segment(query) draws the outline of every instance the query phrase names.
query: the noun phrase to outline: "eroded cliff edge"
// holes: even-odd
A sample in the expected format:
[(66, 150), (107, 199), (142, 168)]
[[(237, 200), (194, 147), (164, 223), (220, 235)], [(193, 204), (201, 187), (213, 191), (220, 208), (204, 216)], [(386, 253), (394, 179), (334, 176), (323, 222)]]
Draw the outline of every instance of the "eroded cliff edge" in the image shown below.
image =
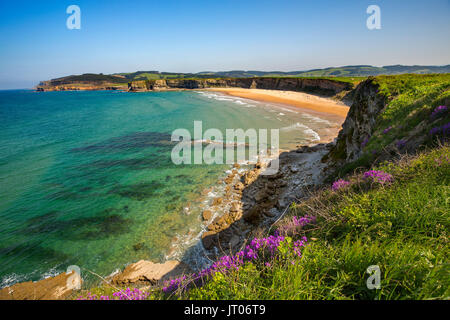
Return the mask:
[(190, 89), (219, 88), (235, 87), (240, 88), (248, 88), (278, 90), (297, 91), (312, 93), (328, 96), (332, 96), (340, 92), (353, 89), (353, 84), (349, 82), (318, 78), (280, 78), (262, 77), (260, 78), (237, 78), (215, 79), (181, 79), (159, 80), (146, 80), (134, 81), (126, 83), (113, 83), (95, 81), (79, 82), (57, 80), (42, 81), (36, 88), (37, 91), (56, 91), (79, 90), (121, 90), (133, 92)]

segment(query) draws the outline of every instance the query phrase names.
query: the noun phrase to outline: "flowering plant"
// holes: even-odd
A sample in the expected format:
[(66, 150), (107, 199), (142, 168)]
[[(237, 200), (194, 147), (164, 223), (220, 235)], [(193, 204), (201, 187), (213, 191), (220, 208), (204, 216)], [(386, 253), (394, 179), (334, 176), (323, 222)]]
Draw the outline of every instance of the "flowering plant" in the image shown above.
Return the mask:
[(381, 184), (390, 183), (393, 181), (393, 178), (391, 174), (386, 173), (382, 171), (372, 170), (371, 170), (364, 173), (364, 178), (366, 179), (370, 179), (375, 182), (377, 182)]
[(341, 179), (340, 179), (336, 181), (332, 184), (332, 189), (333, 191), (337, 191), (349, 185), (350, 183), (351, 182)]
[[(224, 256), (207, 268), (193, 274), (190, 278), (192, 282), (196, 283), (201, 281), (218, 273), (226, 273), (233, 270), (237, 270), (246, 263), (253, 263), (262, 262), (273, 259), (285, 259), (293, 256), (301, 257), (301, 250), (305, 245), (307, 241), (307, 237), (302, 237), (301, 239), (294, 241), (289, 237), (281, 236), (277, 231), (276, 235), (272, 235), (264, 238), (255, 238), (242, 250), (233, 255)], [(162, 290), (166, 293), (170, 293), (188, 284), (184, 275), (184, 277), (171, 280), (166, 283)], [(267, 267), (272, 265), (267, 261), (264, 265)], [(302, 220), (303, 222), (307, 220)]]
[(397, 148), (400, 149), (404, 148), (406, 144), (406, 141), (402, 139), (402, 140), (397, 141), (396, 144)]
[(443, 105), (436, 107), (432, 113), (430, 117), (432, 119), (438, 118), (439, 117), (446, 113), (448, 110), (447, 106)]
[(283, 225), (278, 227), (279, 228), (275, 231), (275, 235), (285, 235), (285, 236), (294, 234), (300, 229), (307, 225), (316, 223), (316, 217), (307, 215), (306, 216), (300, 217), (293, 216), (287, 223)]
[(142, 291), (136, 288), (132, 289), (128, 288), (127, 289), (121, 290), (112, 294), (113, 298), (111, 299), (111, 297), (106, 295), (103, 295), (99, 296), (95, 294), (88, 293), (86, 297), (81, 296), (77, 298), (77, 300), (146, 300), (150, 294), (149, 292)]
[(448, 136), (450, 133), (450, 123), (447, 123), (440, 127), (435, 127), (431, 129), (429, 133), (433, 136), (439, 134), (444, 136)]
[(389, 131), (394, 127), (390, 126), (389, 127), (383, 130), (383, 134), (385, 134), (389, 132)]

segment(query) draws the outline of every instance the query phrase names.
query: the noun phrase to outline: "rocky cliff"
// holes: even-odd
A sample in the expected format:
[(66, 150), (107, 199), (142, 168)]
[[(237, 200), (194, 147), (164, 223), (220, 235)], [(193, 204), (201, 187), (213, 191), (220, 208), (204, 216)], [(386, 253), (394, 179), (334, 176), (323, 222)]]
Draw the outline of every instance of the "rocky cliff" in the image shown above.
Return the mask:
[(184, 79), (162, 80), (156, 80), (134, 81), (129, 84), (129, 91), (156, 90), (181, 89), (196, 89), (224, 87), (253, 88), (262, 89), (309, 92), (332, 96), (342, 91), (353, 89), (353, 84), (346, 82), (326, 79), (296, 78), (267, 78), (240, 78), (218, 79)]
[(72, 79), (61, 79), (41, 82), (36, 88), (37, 91), (53, 91), (76, 90), (125, 90), (133, 92), (140, 91), (155, 91), (185, 89), (196, 89), (226, 87), (251, 88), (293, 91), (299, 91), (324, 95), (328, 96), (332, 96), (343, 91), (351, 90), (353, 86), (351, 83), (335, 80), (316, 78), (271, 78), (262, 77), (258, 78), (237, 78), (215, 79), (188, 79), (146, 80), (132, 81), (127, 84), (119, 83), (112, 83), (105, 81), (76, 81)]
[(339, 134), (335, 145), (326, 157), (336, 160), (344, 160), (348, 162), (356, 160), (361, 155), (365, 140), (370, 138), (373, 132), (377, 118), (381, 111), (385, 108), (387, 101), (387, 97), (379, 93), (379, 85), (374, 83), (374, 78), (370, 77), (365, 81), (361, 82), (354, 90), (353, 95), (353, 100), (349, 111), (345, 121)]

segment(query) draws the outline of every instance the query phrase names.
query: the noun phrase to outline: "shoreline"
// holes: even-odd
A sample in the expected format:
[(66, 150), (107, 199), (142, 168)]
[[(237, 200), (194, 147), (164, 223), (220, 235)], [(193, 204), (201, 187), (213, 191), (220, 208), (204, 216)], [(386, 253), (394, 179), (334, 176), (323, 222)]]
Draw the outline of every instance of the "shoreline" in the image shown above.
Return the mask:
[(227, 95), (263, 102), (281, 104), (298, 109), (302, 109), (305, 111), (313, 111), (321, 113), (323, 115), (335, 115), (345, 119), (350, 108), (348, 106), (341, 102), (315, 95), (302, 92), (260, 89), (230, 88), (205, 88), (198, 91), (213, 91), (222, 93)]
[[(201, 232), (188, 241), (195, 244), (181, 254), (181, 258), (171, 256), (169, 251), (163, 264), (152, 263), (152, 268), (157, 268), (159, 273), (167, 264), (171, 266), (176, 262), (183, 265), (183, 271), (188, 269), (195, 270), (201, 266), (203, 262), (194, 260), (199, 257), (210, 261), (221, 254), (216, 249), (220, 247), (232, 251), (245, 244), (247, 239), (259, 226), (279, 218), (283, 211), (282, 206), (278, 202), (287, 202), (282, 199), (292, 195), (292, 190), (285, 192), (276, 191), (278, 203), (268, 212), (261, 214), (262, 220), (256, 225), (245, 221), (248, 209), (248, 200), (244, 200), (247, 189), (251, 189), (251, 197), (256, 199), (264, 197), (261, 201), (257, 200), (254, 206), (267, 209), (267, 202), (258, 183), (262, 180), (266, 180), (264, 189), (291, 187), (296, 189), (297, 185), (288, 182), (286, 177), (267, 178), (261, 174), (271, 161), (290, 154), (295, 156), (295, 160), (280, 160), (280, 172), (293, 172), (297, 175), (296, 171), (303, 176), (316, 176), (315, 180), (319, 180), (322, 165), (315, 165), (320, 156), (326, 148), (320, 148), (317, 153), (311, 146), (333, 142), (346, 118), (340, 115), (327, 112), (330, 105), (348, 109), (348, 107), (339, 104), (333, 100), (299, 92), (288, 92), (275, 90), (222, 88), (207, 89), (182, 90), (186, 91), (213, 91), (228, 95), (261, 102), (265, 102), (281, 107), (317, 115), (324, 119), (339, 119), (338, 128), (328, 128), (330, 131), (328, 135), (320, 134), (320, 141), (316, 141), (300, 146), (280, 149), (278, 156), (265, 159), (266, 163), (259, 162), (243, 166), (232, 165), (217, 182), (208, 188), (210, 192), (214, 191), (215, 197), (208, 197), (208, 204), (199, 210), (203, 213), (199, 220), (202, 225)], [(116, 273), (118, 270), (106, 278), (113, 282), (124, 275), (125, 268), (134, 267), (138, 262), (128, 264), (124, 269)], [(296, 104), (287, 104), (285, 99), (278, 98), (287, 94), (293, 93), (294, 97), (290, 96), (287, 100), (296, 98)], [(303, 147), (312, 149), (303, 153), (300, 158), (298, 150)], [(205, 219), (204, 211), (213, 211), (209, 219)], [(306, 187), (310, 183), (301, 183), (299, 187)], [(177, 242), (172, 243), (172, 248), (177, 247)], [(160, 279), (166, 278), (162, 271)], [(141, 272), (155, 272), (147, 269)], [(296, 163), (301, 158), (304, 163)], [(179, 274), (174, 274), (170, 276), (175, 278)], [(305, 100), (310, 101), (304, 106)], [(42, 280), (33, 283), (40, 284)], [(20, 282), (11, 286), (16, 287)], [(135, 270), (139, 274), (141, 270)]]
[[(287, 108), (318, 116), (322, 119), (331, 120), (338, 125), (321, 130), (320, 141), (315, 141), (294, 147), (287, 147), (280, 149), (278, 154), (251, 163), (230, 165), (218, 182), (204, 190), (202, 194), (213, 194), (200, 205), (202, 230), (187, 242), (196, 243), (183, 253), (181, 257), (173, 255), (173, 250), (181, 245), (177, 241), (173, 242), (170, 251), (165, 257), (166, 261), (176, 260), (186, 264), (194, 270), (201, 270), (205, 262), (218, 256), (217, 248), (232, 250), (241, 245), (247, 236), (257, 229), (243, 222), (246, 209), (246, 204), (243, 198), (247, 188), (252, 189), (250, 193), (254, 194), (261, 193), (258, 187), (252, 186), (254, 182), (268, 177), (261, 174), (272, 160), (280, 160), (280, 171), (282, 176), (288, 172), (294, 176), (303, 180), (300, 184), (296, 180), (289, 183), (281, 182), (283, 192), (277, 193), (280, 199), (292, 198), (292, 193), (301, 189), (317, 185), (321, 180), (321, 174), (326, 165), (319, 163), (321, 158), (334, 142), (345, 120), (342, 116), (325, 112), (292, 105), (280, 104), (278, 100), (249, 98), (238, 89), (232, 96), (238, 97), (259, 102), (266, 102), (276, 107)], [(299, 93), (297, 103), (301, 104), (306, 99), (313, 100), (317, 110), (324, 102), (333, 105), (346, 108), (346, 113), (349, 108), (330, 99), (312, 95)], [(226, 231), (233, 228), (232, 235), (226, 235), (224, 240), (211, 239), (211, 237), (222, 232)], [(284, 177), (269, 178), (265, 185), (277, 185)], [(200, 92), (204, 91), (217, 92), (227, 95), (229, 88), (223, 90), (209, 89), (195, 90)], [(269, 221), (274, 218), (278, 219), (282, 209), (277, 213), (270, 214), (264, 220)], [(263, 90), (266, 95), (276, 96), (280, 93), (276, 90)], [(260, 204), (258, 200), (255, 206), (267, 207), (263, 198)], [(245, 92), (259, 91), (259, 89), (241, 89)], [(310, 177), (312, 181), (305, 181)], [(260, 194), (255, 197), (261, 198)], [(324, 134), (325, 129), (328, 133)]]
[[(317, 117), (330, 123), (330, 126), (326, 128), (317, 128), (313, 129), (319, 134), (320, 139), (306, 145), (312, 145), (320, 143), (330, 143), (338, 136), (350, 107), (341, 102), (315, 95), (302, 92), (261, 89), (227, 88), (207, 88), (209, 89), (194, 90), (200, 92), (214, 92), (228, 96), (251, 100), (260, 103), (267, 103), (275, 107), (284, 108), (297, 113), (301, 112), (308, 115)], [(292, 147), (284, 150), (289, 151), (296, 149)], [(297, 145), (297, 149), (305, 145)]]

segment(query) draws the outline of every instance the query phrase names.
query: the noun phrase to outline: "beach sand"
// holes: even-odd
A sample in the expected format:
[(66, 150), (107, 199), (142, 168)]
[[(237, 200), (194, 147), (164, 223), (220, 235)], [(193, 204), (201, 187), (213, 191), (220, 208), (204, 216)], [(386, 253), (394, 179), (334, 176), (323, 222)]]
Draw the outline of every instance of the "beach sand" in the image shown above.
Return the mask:
[(320, 137), (320, 141), (314, 141), (317, 143), (327, 143), (333, 141), (337, 136), (342, 127), (344, 121), (349, 110), (349, 107), (342, 103), (331, 99), (301, 92), (275, 90), (257, 89), (233, 88), (208, 88), (201, 91), (212, 91), (227, 95), (279, 105), (297, 111), (301, 110), (309, 114), (317, 116), (332, 123), (328, 128), (315, 129)]
[(318, 112), (336, 115), (345, 118), (349, 110), (349, 107), (339, 102), (329, 99), (301, 92), (275, 90), (255, 89), (232, 88), (213, 88), (209, 89), (201, 89), (204, 90), (214, 91), (229, 95), (254, 100), (275, 103), (284, 104), (297, 107), (299, 108), (312, 110)]

